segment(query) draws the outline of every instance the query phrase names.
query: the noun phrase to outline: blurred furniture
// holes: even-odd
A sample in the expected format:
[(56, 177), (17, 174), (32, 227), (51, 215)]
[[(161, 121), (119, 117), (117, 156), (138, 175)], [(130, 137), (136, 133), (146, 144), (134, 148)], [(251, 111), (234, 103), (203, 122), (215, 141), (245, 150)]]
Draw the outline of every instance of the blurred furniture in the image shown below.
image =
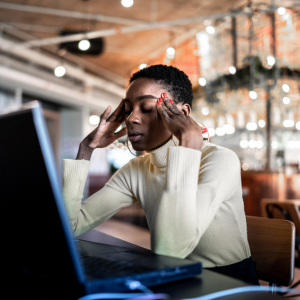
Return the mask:
[(283, 219), (291, 221), (295, 224), (296, 233), (295, 240), (295, 248), (297, 252), (297, 257), (295, 261), (295, 266), (299, 268), (300, 266), (300, 214), (299, 210), (300, 204), (300, 200), (295, 199), (285, 200), (281, 200), (264, 198), (261, 202), (261, 215), (264, 217), (276, 219)]
[(247, 221), (248, 239), (251, 251), (252, 258), (255, 264), (257, 274), (259, 279), (269, 282), (271, 289), (276, 285), (285, 286), (291, 285), (294, 279), (294, 260), (295, 238), (295, 227), (292, 222), (284, 220), (247, 216)]
[(300, 174), (293, 174), (289, 176), (284, 174), (268, 173), (257, 172), (251, 171), (241, 171), (242, 182), (242, 186), (244, 189), (247, 188), (249, 192), (244, 202), (245, 209), (246, 215), (256, 216), (260, 216), (260, 205), (261, 199), (265, 198), (280, 199), (300, 199)]

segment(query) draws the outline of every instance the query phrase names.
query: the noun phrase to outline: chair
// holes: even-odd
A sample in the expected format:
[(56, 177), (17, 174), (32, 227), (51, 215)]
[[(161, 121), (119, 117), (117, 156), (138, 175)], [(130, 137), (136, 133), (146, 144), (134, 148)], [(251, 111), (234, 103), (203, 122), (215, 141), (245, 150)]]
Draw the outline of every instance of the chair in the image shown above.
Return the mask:
[(294, 279), (294, 265), (295, 233), (295, 227), (293, 223), (289, 221), (276, 219), (271, 219), (259, 217), (246, 216), (248, 235), (248, 239), (251, 251), (251, 255), (256, 267), (257, 274), (259, 279), (269, 282), (271, 289), (276, 285), (285, 286), (291, 285)]
[(296, 261), (296, 267), (300, 267), (300, 214), (299, 210), (300, 204), (300, 200), (285, 200), (281, 201), (274, 199), (270, 199), (264, 198), (261, 202), (261, 215), (264, 217), (278, 219), (283, 219), (291, 221), (295, 224), (296, 233), (295, 242), (295, 248), (299, 257)]

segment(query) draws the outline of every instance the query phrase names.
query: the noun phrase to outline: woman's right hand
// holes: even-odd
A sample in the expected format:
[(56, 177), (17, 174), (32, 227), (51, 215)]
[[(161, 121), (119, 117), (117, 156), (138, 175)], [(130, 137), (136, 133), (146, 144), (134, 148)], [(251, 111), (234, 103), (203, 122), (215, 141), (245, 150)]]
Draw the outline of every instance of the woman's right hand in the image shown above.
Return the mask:
[(123, 98), (116, 110), (108, 117), (111, 110), (111, 106), (108, 106), (107, 108), (100, 117), (100, 121), (98, 126), (87, 136), (84, 139), (81, 143), (77, 157), (77, 159), (86, 159), (86, 155), (82, 152), (89, 152), (91, 153), (94, 149), (98, 148), (102, 148), (106, 147), (112, 143), (117, 139), (127, 134), (127, 127), (122, 128), (121, 130), (116, 133), (115, 132), (123, 122), (125, 119), (125, 105)]

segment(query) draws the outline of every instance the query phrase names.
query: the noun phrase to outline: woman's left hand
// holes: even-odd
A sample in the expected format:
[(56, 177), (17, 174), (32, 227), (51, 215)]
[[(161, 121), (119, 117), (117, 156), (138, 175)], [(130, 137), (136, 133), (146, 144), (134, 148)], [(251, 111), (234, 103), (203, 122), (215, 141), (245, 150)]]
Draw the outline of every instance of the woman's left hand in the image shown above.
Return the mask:
[(177, 137), (179, 141), (179, 145), (185, 147), (194, 149), (202, 151), (201, 150), (203, 142), (202, 133), (202, 128), (189, 116), (180, 111), (174, 102), (167, 97), (161, 96), (162, 101), (157, 100), (157, 109), (159, 113), (162, 118), (165, 125), (169, 131)]

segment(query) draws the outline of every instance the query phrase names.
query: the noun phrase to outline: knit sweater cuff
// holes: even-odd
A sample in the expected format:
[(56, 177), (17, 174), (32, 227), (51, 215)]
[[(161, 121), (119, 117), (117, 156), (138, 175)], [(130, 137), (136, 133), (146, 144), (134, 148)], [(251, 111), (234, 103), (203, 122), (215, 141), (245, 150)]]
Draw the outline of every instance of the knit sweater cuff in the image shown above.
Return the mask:
[(167, 189), (172, 190), (197, 189), (201, 158), (201, 151), (196, 150), (184, 147), (179, 146), (177, 147), (170, 147), (168, 155), (167, 178)]
[(63, 162), (63, 190), (64, 194), (74, 195), (72, 196), (78, 195), (76, 196), (83, 194), (83, 192), (85, 184), (88, 174), (90, 165), (90, 161), (86, 160), (82, 160), (64, 159)]

